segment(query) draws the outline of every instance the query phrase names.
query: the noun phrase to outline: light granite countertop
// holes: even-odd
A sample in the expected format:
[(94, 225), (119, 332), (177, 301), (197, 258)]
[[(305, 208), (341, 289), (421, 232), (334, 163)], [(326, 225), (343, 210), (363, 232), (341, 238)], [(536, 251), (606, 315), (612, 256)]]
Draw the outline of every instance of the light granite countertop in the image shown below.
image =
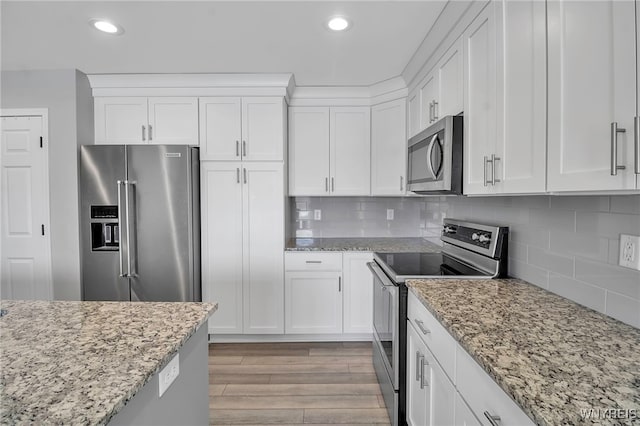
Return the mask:
[(541, 425), (580, 424), (640, 424), (640, 419), (586, 419), (581, 416), (581, 409), (611, 409), (634, 410), (640, 417), (640, 330), (627, 325), (523, 281), (514, 279), (469, 281), (450, 279), (408, 280), (407, 286), (460, 344), (486, 371), (508, 395), (514, 399), (534, 422)]
[(285, 251), (351, 251), (374, 252), (433, 252), (441, 250), (441, 247), (422, 238), (411, 238), (305, 238), (289, 239), (286, 244)]
[(217, 304), (203, 303), (20, 301), (1, 300), (0, 307), (8, 312), (0, 320), (0, 424), (105, 424), (161, 369), (217, 308)]

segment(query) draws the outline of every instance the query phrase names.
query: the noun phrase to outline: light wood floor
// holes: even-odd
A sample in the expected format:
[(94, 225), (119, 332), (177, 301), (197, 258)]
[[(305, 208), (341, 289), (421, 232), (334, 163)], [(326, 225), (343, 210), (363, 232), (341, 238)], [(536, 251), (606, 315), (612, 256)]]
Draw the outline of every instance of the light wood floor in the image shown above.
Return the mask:
[(215, 425), (304, 424), (360, 424), (389, 424), (389, 420), (372, 365), (370, 342), (338, 342), (334, 343), (283, 343), (209, 344), (209, 375), (210, 423)]

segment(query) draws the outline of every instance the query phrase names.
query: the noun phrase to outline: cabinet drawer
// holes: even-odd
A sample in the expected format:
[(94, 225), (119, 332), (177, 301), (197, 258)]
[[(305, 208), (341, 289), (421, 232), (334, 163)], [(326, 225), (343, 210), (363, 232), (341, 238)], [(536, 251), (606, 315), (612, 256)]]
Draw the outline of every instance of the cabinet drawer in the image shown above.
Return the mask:
[(457, 344), (453, 338), (444, 328), (439, 322), (424, 306), (414, 294), (410, 290), (408, 300), (408, 319), (419, 332), (420, 337), (426, 344), (440, 364), (445, 372), (451, 380), (455, 383), (455, 354)]
[(342, 252), (307, 252), (301, 253), (285, 252), (285, 271), (342, 271)]
[(522, 426), (534, 424), (522, 410), (493, 380), (465, 350), (458, 346), (456, 356), (456, 368), (457, 376), (461, 379), (456, 384), (459, 391), (482, 424), (490, 425), (487, 415), (500, 417), (499, 424), (503, 426), (515, 425)]

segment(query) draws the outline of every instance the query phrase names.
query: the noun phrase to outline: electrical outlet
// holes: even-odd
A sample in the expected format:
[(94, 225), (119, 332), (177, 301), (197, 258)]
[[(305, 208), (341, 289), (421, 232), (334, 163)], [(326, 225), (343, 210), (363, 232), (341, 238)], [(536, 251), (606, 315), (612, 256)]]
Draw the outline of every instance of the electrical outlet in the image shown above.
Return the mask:
[(393, 220), (394, 218), (394, 209), (387, 209), (387, 220)]
[(175, 354), (177, 355), (160, 371), (159, 376), (159, 397), (161, 397), (175, 380), (179, 374), (179, 354)]
[(640, 236), (636, 236), (621, 234), (620, 237), (619, 260), (619, 265), (625, 267), (640, 270)]
[(314, 220), (320, 221), (321, 219), (321, 210), (319, 209), (315, 209), (314, 212)]

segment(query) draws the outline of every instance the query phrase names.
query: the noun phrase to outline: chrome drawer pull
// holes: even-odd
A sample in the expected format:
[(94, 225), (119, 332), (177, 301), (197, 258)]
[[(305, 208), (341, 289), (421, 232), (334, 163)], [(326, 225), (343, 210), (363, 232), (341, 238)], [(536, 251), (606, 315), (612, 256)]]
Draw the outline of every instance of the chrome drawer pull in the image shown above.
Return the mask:
[(617, 163), (618, 141), (618, 133), (625, 133), (627, 129), (618, 128), (618, 122), (612, 122), (611, 125), (611, 175), (616, 176), (618, 170), (624, 170), (626, 166), (619, 166)]
[(421, 361), (420, 368), (420, 388), (423, 389), (429, 386), (429, 383), (426, 381), (425, 376), (425, 366), (429, 365), (428, 361), (427, 363), (425, 356)]
[(323, 261), (315, 260), (307, 260), (306, 263), (309, 264), (321, 264), (322, 262)]
[(422, 372), (421, 365), (421, 361), (423, 357), (418, 350), (417, 352), (416, 350), (416, 376), (415, 380), (417, 381), (421, 381), (421, 376)]
[(501, 419), (500, 416), (490, 414), (488, 411), (484, 411), (484, 415), (489, 421), (492, 426), (500, 426)]
[(419, 320), (415, 320), (416, 325), (417, 325), (421, 332), (425, 335), (430, 333), (430, 329), (429, 331), (424, 325), (423, 321)]

